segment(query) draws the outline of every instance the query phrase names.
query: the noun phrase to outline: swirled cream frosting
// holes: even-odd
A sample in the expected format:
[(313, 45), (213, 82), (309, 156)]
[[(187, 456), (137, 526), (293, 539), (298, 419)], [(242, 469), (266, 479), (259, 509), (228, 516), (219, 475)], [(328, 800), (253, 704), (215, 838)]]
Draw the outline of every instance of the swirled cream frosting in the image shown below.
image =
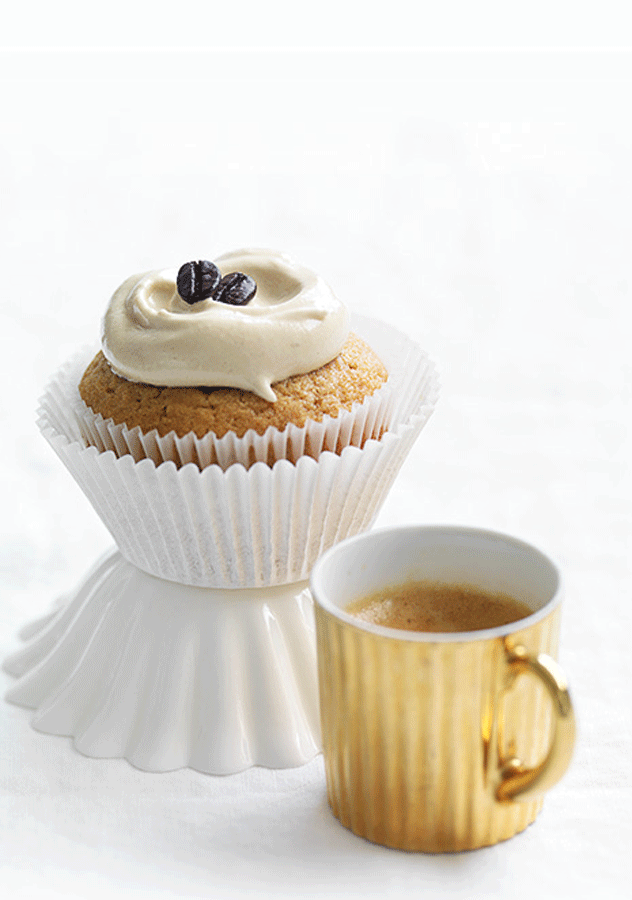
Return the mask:
[(176, 286), (177, 269), (152, 271), (130, 277), (114, 292), (104, 318), (102, 330), (102, 350), (114, 372), (127, 380), (162, 386), (233, 387), (250, 391), (269, 401), (276, 399), (272, 386), (275, 382), (320, 368), (338, 355), (349, 333), (349, 312), (320, 276), (275, 250), (245, 249), (225, 254), (214, 260), (222, 275), (237, 271), (250, 275), (257, 283), (256, 295), (246, 306), (234, 306), (209, 298), (190, 305), (179, 296)]

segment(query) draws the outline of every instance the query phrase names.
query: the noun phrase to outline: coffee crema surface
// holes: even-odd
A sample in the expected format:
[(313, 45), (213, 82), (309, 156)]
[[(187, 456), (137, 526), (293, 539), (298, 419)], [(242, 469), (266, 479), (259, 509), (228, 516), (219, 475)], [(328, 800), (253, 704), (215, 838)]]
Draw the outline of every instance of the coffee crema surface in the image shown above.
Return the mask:
[(391, 585), (353, 602), (346, 607), (346, 612), (361, 620), (385, 627), (411, 631), (434, 633), (449, 633), (466, 632), (493, 628), (517, 621), (531, 615), (532, 610), (527, 604), (504, 593), (492, 593), (471, 585), (442, 583), (426, 581), (411, 581), (401, 584)]

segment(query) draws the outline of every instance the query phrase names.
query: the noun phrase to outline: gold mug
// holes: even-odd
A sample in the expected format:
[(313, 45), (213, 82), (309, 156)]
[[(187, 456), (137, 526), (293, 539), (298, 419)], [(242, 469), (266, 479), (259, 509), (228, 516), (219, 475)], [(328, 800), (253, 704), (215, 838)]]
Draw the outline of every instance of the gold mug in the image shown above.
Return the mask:
[[(325, 553), (313, 569), (310, 585), (315, 604), (321, 718), (328, 799), (334, 815), (349, 829), (373, 842), (400, 849), (433, 852), (458, 851), (494, 844), (517, 834), (533, 822), (542, 806), (542, 795), (558, 781), (570, 763), (575, 737), (575, 720), (564, 674), (557, 663), (562, 591), (560, 571), (543, 552), (515, 538), (484, 530), (452, 526), (412, 526), (371, 532), (343, 541)], [(488, 592), (502, 592), (526, 603), (533, 613), (507, 625), (479, 631), (435, 634), (389, 628), (362, 621), (345, 611), (351, 603), (385, 587), (407, 581), (424, 580), (471, 585)]]

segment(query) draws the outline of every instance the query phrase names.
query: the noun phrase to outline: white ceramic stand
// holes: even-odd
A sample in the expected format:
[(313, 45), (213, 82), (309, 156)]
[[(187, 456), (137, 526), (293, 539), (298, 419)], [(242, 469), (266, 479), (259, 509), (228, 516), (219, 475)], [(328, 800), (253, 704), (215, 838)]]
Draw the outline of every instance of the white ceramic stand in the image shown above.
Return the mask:
[(250, 589), (220, 589), (188, 586), (158, 578), (135, 567), (115, 550), (94, 568), (76, 592), (67, 598), (59, 610), (23, 629), (26, 644), (4, 662), (4, 668), (19, 679), (6, 695), (9, 701), (35, 710), (32, 727), (44, 733), (71, 736), (78, 751), (90, 757), (124, 758), (141, 770), (163, 772), (187, 766), (208, 774), (230, 774), (254, 765), (280, 768), (299, 766), (314, 757), (320, 751), (320, 737), (312, 602), (306, 582)]

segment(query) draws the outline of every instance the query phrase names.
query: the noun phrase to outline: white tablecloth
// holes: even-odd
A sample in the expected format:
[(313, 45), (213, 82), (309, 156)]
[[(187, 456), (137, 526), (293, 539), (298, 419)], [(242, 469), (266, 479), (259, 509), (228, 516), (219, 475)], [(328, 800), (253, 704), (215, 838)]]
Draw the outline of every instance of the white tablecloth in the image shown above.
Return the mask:
[[(119, 760), (92, 760), (77, 754), (69, 740), (35, 733), (24, 709), (0, 702), (0, 881), (14, 896), (353, 897), (621, 897), (628, 894), (632, 832), (630, 652), (630, 364), (631, 130), (610, 112), (630, 99), (622, 80), (579, 85), (567, 110), (563, 79), (540, 85), (533, 103), (525, 101), (524, 81), (493, 80), (499, 104), (490, 103), (490, 83), (461, 71), (459, 83), (416, 79), (411, 56), (320, 59), (289, 54), (260, 59), (243, 73), (244, 55), (215, 68), (203, 55), (70, 55), (1, 57), (3, 88), (0, 153), (2, 288), (0, 307), (3, 517), (1, 542), (0, 657), (19, 647), (19, 627), (47, 611), (57, 595), (71, 588), (112, 541), (33, 424), (37, 396), (47, 376), (78, 346), (94, 340), (110, 292), (132, 272), (172, 265), (246, 245), (279, 247), (321, 272), (354, 310), (394, 322), (430, 351), (442, 375), (442, 395), (434, 416), (409, 457), (377, 523), (451, 522), (503, 529), (545, 547), (562, 563), (567, 585), (561, 656), (577, 709), (580, 736), (572, 765), (534, 825), (508, 843), (474, 853), (436, 857), (392, 851), (369, 844), (341, 828), (327, 809), (321, 756), (299, 769), (210, 777), (188, 770), (150, 776)], [(517, 105), (505, 104), (513, 83)]]

